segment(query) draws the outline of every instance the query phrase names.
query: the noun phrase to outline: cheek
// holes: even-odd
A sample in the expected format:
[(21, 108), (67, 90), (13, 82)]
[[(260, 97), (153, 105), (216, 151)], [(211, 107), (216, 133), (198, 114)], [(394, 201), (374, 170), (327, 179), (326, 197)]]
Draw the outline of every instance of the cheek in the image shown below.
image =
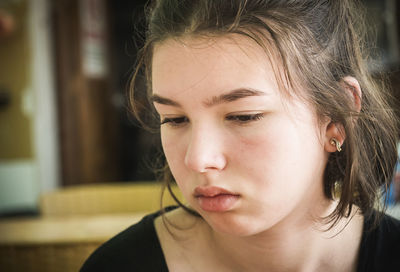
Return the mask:
[(161, 131), (161, 141), (163, 150), (169, 164), (170, 164), (177, 159), (175, 158), (177, 155), (176, 148), (180, 145), (178, 141), (172, 137), (171, 133), (168, 132), (168, 130), (162, 128)]
[(309, 179), (312, 173), (316, 169), (312, 169), (312, 165), (316, 165), (316, 162), (321, 159), (320, 154), (324, 147), (318, 148), (319, 144), (315, 135), (311, 133), (312, 127), (295, 124), (286, 118), (274, 118), (274, 122), (269, 122), (264, 126), (257, 129), (250, 134), (242, 135), (238, 139), (231, 147), (232, 153), (232, 157), (235, 162), (235, 167), (239, 168), (238, 174), (245, 175), (261, 185), (268, 184), (274, 184), (278, 187), (287, 186), (287, 182), (295, 177)]
[[(236, 159), (241, 161), (250, 168), (252, 167), (257, 168), (257, 171), (277, 166), (273, 163), (280, 160), (283, 158), (287, 159), (289, 157), (292, 146), (294, 144), (292, 140), (287, 138), (294, 133), (293, 132), (292, 128), (288, 126), (280, 126), (280, 120), (273, 122), (269, 122), (264, 125), (257, 128), (239, 136), (236, 142), (232, 143), (231, 150), (233, 150), (233, 155)], [(259, 167), (261, 163), (262, 167)]]
[(182, 135), (178, 136), (173, 132), (167, 129), (161, 128), (161, 141), (164, 153), (171, 171), (176, 179), (179, 180), (178, 176), (185, 168), (184, 159), (186, 150), (185, 147), (185, 137)]

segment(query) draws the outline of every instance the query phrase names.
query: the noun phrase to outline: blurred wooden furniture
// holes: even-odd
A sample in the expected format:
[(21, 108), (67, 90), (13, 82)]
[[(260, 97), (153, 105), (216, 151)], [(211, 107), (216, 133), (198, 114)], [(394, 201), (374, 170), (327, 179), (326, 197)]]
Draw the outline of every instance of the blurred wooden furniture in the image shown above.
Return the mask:
[[(133, 183), (122, 183), (100, 184), (79, 185), (75, 186), (67, 187), (58, 191), (45, 194), (40, 198), (40, 211), (43, 216), (89, 215), (98, 214), (148, 212), (155, 211), (160, 209), (161, 191), (161, 187), (159, 183), (151, 182), (146, 182), (140, 183), (137, 182)], [(166, 190), (163, 200), (164, 205), (174, 205), (176, 204)], [(177, 187), (172, 187), (175, 193), (182, 201), (182, 197)]]
[(0, 271), (78, 271), (85, 260), (97, 247), (117, 233), (140, 220), (144, 214), (137, 213), (135, 214), (120, 214), (96, 216), (97, 215), (87, 216), (53, 217), (24, 219), (11, 219), (4, 221), (0, 221)]
[[(124, 184), (94, 185), (77, 186), (63, 189), (43, 195), (40, 201), (41, 216), (36, 218), (19, 218), (0, 220), (0, 271), (38, 271), (43, 272), (52, 271), (63, 272), (78, 271), (85, 260), (97, 247), (119, 232), (140, 220), (145, 214), (159, 209), (160, 196), (161, 190), (159, 185), (155, 183), (128, 183)], [(175, 204), (169, 195), (165, 200), (165, 205)]]

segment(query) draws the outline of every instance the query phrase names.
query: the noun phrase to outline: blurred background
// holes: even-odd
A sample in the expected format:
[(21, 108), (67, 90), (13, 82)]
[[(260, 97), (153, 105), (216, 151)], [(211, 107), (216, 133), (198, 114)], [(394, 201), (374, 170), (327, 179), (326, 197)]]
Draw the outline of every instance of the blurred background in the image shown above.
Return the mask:
[(127, 110), (127, 87), (143, 32), (143, 19), (144, 1), (62, 0), (53, 1), (39, 0), (0, 0), (1, 31), (0, 42), (0, 215), (34, 213), (37, 209), (37, 200), (40, 193), (71, 185), (123, 181), (154, 181), (154, 176), (149, 166), (155, 150), (151, 147), (157, 145), (158, 137), (138, 128)]
[[(144, 33), (144, 0), (0, 0), (0, 271), (77, 271), (89, 254), (102, 243), (123, 229), (140, 219), (143, 214), (159, 209), (159, 186), (155, 186), (155, 177), (151, 167), (157, 159), (159, 140), (158, 135), (148, 133), (139, 127), (128, 110), (127, 93), (129, 81), (135, 63), (137, 51), (142, 45)], [(377, 38), (377, 47), (368, 46), (374, 51), (373, 60), (368, 64), (373, 75), (386, 74), (392, 86), (394, 102), (400, 101), (400, 2), (396, 0), (363, 0), (368, 9), (368, 27), (371, 37)], [(400, 206), (395, 204), (400, 194), (400, 171), (398, 165), (390, 196), (387, 201), (390, 207), (397, 207), (393, 213), (400, 218)]]
[[(127, 87), (135, 61), (137, 49), (141, 46), (144, 29), (143, 13), (145, 0), (117, 0), (0, 0), (0, 212), (1, 216), (36, 213), (39, 194), (72, 185), (83, 184), (146, 181), (155, 181), (150, 166), (157, 152), (158, 136), (145, 132), (136, 125), (128, 110), (127, 97)], [(399, 61), (400, 3), (395, 0), (364, 0), (369, 12), (368, 17), (372, 35), (378, 37), (378, 49), (374, 62), (370, 64), (372, 73), (387, 73), (393, 86), (393, 95), (398, 98), (400, 92)]]

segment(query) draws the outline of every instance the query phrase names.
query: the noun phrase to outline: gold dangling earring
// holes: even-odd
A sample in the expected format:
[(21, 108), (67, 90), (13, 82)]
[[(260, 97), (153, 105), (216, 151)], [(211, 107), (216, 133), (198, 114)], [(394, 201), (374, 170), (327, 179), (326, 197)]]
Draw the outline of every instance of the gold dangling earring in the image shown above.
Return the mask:
[(341, 150), (341, 145), (340, 140), (339, 142), (336, 138), (332, 138), (330, 141), (330, 144), (336, 147), (336, 148), (338, 152), (341, 152), (342, 148)]

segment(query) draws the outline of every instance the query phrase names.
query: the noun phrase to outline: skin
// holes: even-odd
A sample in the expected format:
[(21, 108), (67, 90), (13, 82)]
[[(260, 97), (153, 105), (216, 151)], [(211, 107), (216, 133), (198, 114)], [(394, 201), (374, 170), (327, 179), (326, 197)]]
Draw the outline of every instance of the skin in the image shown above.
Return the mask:
[[(332, 136), (343, 142), (343, 137), (329, 120), (321, 124), (312, 108), (295, 96), (289, 99), (281, 95), (273, 70), (264, 52), (260, 47), (244, 37), (232, 35), (211, 40), (206, 38), (187, 38), (179, 40), (168, 40), (155, 47), (152, 66), (152, 77), (154, 104), (160, 116), (162, 144), (168, 163), (178, 185), (190, 206), (200, 214), (203, 219), (197, 219), (179, 210), (166, 215), (170, 220), (181, 227), (175, 234), (183, 239), (173, 238), (159, 219), (154, 222), (170, 271), (275, 271), (355, 271), (356, 260), (362, 229), (362, 217), (356, 214), (350, 222), (344, 220), (335, 228), (327, 232), (320, 231), (325, 227), (317, 220), (332, 212), (336, 203), (325, 198), (323, 191), (323, 174), (329, 154), (337, 150), (329, 143)], [(195, 194), (196, 187), (218, 186), (238, 196), (233, 205), (221, 213), (204, 210)], [(238, 90), (244, 95), (228, 96)], [(340, 232), (347, 223), (347, 227)]]

